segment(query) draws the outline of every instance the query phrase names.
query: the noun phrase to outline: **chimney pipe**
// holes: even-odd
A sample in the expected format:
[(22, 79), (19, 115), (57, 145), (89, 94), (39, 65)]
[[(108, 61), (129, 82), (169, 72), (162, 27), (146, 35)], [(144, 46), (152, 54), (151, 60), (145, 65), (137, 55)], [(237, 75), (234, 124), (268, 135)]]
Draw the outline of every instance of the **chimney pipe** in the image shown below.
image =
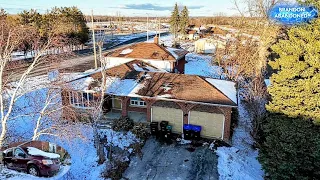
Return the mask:
[(154, 38), (154, 42), (155, 44), (159, 44), (159, 38), (157, 34)]

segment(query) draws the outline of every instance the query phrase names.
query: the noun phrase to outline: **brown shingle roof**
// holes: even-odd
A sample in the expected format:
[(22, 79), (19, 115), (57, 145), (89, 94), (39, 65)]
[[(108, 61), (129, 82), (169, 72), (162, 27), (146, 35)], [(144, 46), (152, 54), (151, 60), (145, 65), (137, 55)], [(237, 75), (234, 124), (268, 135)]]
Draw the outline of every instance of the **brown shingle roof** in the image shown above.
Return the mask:
[[(176, 59), (173, 54), (172, 54), (167, 50), (163, 47), (157, 44), (153, 43), (138, 43), (124, 48), (122, 48), (113, 52), (106, 54), (106, 56), (111, 57), (118, 57), (129, 58), (146, 59), (165, 60), (170, 60), (175, 61)], [(133, 51), (127, 51), (130, 53), (121, 53), (125, 50), (129, 50), (130, 49)], [(180, 52), (180, 55), (184, 56), (186, 53), (185, 54), (181, 54)]]
[[(136, 66), (142, 69), (147, 72), (150, 71), (150, 68), (154, 69), (152, 70), (161, 71), (156, 67), (151, 65), (151, 64), (144, 62), (140, 60), (135, 60), (128, 62), (108, 69), (106, 70), (108, 76), (123, 78), (127, 76), (130, 72), (135, 71), (135, 67), (133, 66)], [(90, 76), (93, 77), (95, 79), (100, 79), (101, 77), (101, 72), (99, 72), (92, 75)]]
[[(170, 73), (154, 73), (148, 72), (148, 78), (144, 78), (143, 82), (145, 86), (136, 93), (141, 96), (154, 97), (165, 97), (173, 99), (183, 100), (188, 101), (202, 102), (206, 103), (219, 104), (236, 106), (236, 104), (224, 94), (215, 87), (202, 78), (198, 76), (194, 75), (176, 74)], [(140, 73), (140, 77), (144, 75), (143, 73)]]

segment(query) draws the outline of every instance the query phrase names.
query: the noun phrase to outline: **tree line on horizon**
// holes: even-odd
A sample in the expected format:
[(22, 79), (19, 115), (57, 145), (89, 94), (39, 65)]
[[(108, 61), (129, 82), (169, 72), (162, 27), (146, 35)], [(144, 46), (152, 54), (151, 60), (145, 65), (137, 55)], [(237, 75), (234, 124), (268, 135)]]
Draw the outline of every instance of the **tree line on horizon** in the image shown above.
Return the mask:
[[(1, 16), (6, 19), (7, 23), (11, 24), (13, 26), (20, 26), (29, 27), (33, 29), (43, 40), (47, 40), (52, 34), (58, 34), (62, 37), (64, 37), (64, 45), (70, 46), (70, 48), (74, 48), (77, 46), (83, 46), (89, 39), (89, 30), (86, 24), (86, 19), (84, 15), (81, 10), (76, 7), (55, 7), (46, 12), (41, 14), (35, 9), (25, 10), (21, 12), (16, 15), (8, 15), (4, 9), (1, 10)], [(24, 44), (23, 49), (25, 52), (34, 50), (29, 48), (31, 47), (26, 40)]]

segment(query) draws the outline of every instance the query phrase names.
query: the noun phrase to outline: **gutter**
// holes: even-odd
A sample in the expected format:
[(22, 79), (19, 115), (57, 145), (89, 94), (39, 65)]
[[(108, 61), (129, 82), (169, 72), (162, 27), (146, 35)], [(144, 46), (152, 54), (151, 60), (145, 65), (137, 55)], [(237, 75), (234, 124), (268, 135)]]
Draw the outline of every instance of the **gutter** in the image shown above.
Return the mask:
[[(112, 95), (123, 97), (132, 97), (145, 98), (159, 100), (175, 102), (182, 102), (186, 103), (197, 104), (213, 106), (224, 107), (229, 107), (236, 108), (239, 107), (234, 105), (230, 105), (218, 104), (208, 103), (193, 101), (182, 100), (174, 99), (161, 98), (153, 97), (143, 96), (135, 95), (131, 96), (129, 95), (125, 95), (109, 94)], [(110, 93), (105, 93), (108, 94)]]

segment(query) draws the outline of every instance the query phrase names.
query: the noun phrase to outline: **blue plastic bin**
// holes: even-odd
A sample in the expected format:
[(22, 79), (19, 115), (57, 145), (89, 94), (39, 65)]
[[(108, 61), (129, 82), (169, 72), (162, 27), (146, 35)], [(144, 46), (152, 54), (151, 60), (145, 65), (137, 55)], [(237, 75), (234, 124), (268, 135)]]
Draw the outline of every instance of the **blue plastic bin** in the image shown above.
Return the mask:
[(192, 125), (192, 130), (195, 132), (201, 132), (202, 127), (197, 125)]

